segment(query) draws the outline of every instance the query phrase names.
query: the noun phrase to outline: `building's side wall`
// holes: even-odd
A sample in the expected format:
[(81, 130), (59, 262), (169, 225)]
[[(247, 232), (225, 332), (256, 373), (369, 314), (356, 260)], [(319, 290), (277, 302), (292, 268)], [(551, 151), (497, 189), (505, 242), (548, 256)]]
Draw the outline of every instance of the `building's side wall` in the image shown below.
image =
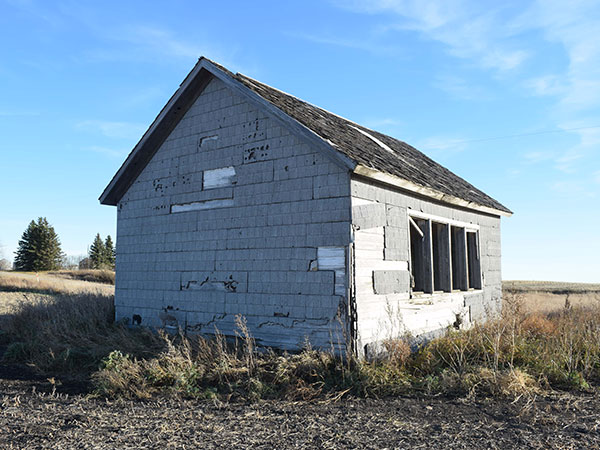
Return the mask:
[(213, 79), (118, 204), (116, 304), (117, 318), (156, 327), (181, 328), (189, 332), (234, 334), (236, 314), (244, 317), (252, 334), (260, 344), (296, 349), (308, 340), (313, 346), (324, 347), (345, 339), (347, 294), (346, 253), (350, 240), (350, 177), (348, 172), (291, 134), (276, 121), (231, 91), (219, 79)]
[[(354, 273), (358, 344), (359, 351), (363, 351), (367, 345), (406, 334), (414, 336), (427, 336), (454, 324), (468, 325), (474, 321), (484, 320), (488, 315), (498, 312), (501, 306), (500, 218), (441, 205), (387, 188), (372, 182), (357, 178), (351, 181), (355, 268)], [(410, 253), (408, 212), (411, 210), (479, 226), (480, 264), (484, 288), (479, 290), (412, 296), (409, 269)]]

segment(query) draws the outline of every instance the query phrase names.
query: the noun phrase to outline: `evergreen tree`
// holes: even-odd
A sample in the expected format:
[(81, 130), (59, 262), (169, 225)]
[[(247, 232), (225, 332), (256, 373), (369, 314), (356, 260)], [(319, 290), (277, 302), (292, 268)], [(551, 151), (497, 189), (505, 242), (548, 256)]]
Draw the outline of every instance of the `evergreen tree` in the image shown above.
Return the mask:
[(115, 250), (112, 239), (110, 235), (108, 235), (105, 241), (105, 262), (106, 264), (109, 268), (114, 270), (115, 266), (116, 255)]
[(103, 268), (106, 264), (105, 257), (106, 259), (106, 250), (105, 245), (101, 238), (98, 232), (89, 250), (89, 257), (91, 262), (91, 266), (95, 269)]
[(62, 260), (64, 256), (60, 246), (60, 241), (54, 229), (48, 222), (46, 218), (39, 217), (37, 222), (32, 220), (19, 241), (15, 259), (15, 269), (23, 271), (34, 271), (55, 270), (60, 268)]

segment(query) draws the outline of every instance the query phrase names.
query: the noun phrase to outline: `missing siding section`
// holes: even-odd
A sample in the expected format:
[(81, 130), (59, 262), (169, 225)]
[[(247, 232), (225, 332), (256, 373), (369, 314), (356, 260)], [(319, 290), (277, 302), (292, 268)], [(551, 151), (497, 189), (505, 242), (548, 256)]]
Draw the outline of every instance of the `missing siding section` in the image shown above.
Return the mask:
[(202, 137), (200, 138), (198, 146), (201, 147), (205, 146), (209, 142), (218, 140), (219, 136), (217, 135), (211, 135), (213, 136), (208, 136)]
[(236, 173), (234, 167), (226, 167), (217, 169), (204, 171), (203, 182), (203, 188), (204, 190), (217, 188), (222, 187), (230, 186), (235, 184), (235, 179)]
[(260, 144), (247, 145), (244, 149), (244, 164), (258, 161), (262, 161), (272, 159), (271, 154), (270, 150), (269, 152), (270, 145), (264, 141)]
[(344, 295), (345, 287), (345, 268), (346, 264), (345, 247), (319, 247), (317, 250), (317, 258), (318, 270), (322, 271), (327, 270), (335, 272), (335, 286), (334, 291), (335, 295)]
[(180, 291), (196, 291), (219, 292), (234, 293), (247, 292), (247, 280), (248, 276), (247, 272), (235, 272), (232, 273), (216, 271), (218, 272), (180, 272)]
[(222, 208), (234, 206), (234, 199), (217, 199), (215, 200), (210, 200), (198, 202), (185, 203), (181, 204), (175, 204), (171, 205), (171, 213), (176, 213), (193, 211), (209, 209)]

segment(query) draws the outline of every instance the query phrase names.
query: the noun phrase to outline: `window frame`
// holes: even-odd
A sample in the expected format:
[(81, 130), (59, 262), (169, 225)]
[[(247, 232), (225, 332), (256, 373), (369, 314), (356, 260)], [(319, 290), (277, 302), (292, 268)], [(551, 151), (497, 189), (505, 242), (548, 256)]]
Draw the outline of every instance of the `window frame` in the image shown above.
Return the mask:
[[(408, 230), (407, 234), (409, 255), (408, 263), (412, 281), (411, 286), (411, 295), (432, 295), (474, 291), (481, 291), (483, 287), (483, 272), (481, 268), (480, 228), (478, 224), (469, 223), (408, 209), (407, 214)], [(424, 239), (422, 251), (427, 253), (416, 259), (413, 254), (413, 239), (416, 234), (413, 229), (419, 230), (420, 238)], [(429, 267), (416, 272), (413, 263), (417, 259), (424, 262)], [(454, 263), (458, 257), (461, 261), (462, 269), (458, 273)], [(457, 240), (464, 249), (460, 250), (453, 248)], [(469, 264), (472, 260), (477, 261), (477, 266), (474, 270)], [(455, 282), (457, 273), (462, 277), (460, 283)], [(422, 290), (412, 289), (416, 283)], [(469, 233), (474, 233), (474, 238), (469, 239)], [(419, 277), (424, 277), (424, 279), (415, 280), (417, 273)], [(477, 279), (471, 279), (473, 274), (478, 275)]]

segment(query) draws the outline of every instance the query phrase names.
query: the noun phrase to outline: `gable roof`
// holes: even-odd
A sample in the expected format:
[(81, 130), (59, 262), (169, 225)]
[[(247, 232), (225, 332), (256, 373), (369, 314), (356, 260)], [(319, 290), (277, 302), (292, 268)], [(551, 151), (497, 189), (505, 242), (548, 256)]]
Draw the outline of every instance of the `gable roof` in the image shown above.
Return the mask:
[(215, 77), (259, 107), (265, 109), (291, 129), (331, 156), (340, 165), (357, 174), (405, 189), (436, 200), (496, 215), (512, 215), (511, 211), (500, 203), (411, 146), (397, 139), (369, 129), (299, 99), (241, 74), (234, 74), (223, 67), (205, 58), (200, 59), (130, 154), (101, 196), (100, 201), (104, 204), (116, 205), (120, 199), (211, 79)]

